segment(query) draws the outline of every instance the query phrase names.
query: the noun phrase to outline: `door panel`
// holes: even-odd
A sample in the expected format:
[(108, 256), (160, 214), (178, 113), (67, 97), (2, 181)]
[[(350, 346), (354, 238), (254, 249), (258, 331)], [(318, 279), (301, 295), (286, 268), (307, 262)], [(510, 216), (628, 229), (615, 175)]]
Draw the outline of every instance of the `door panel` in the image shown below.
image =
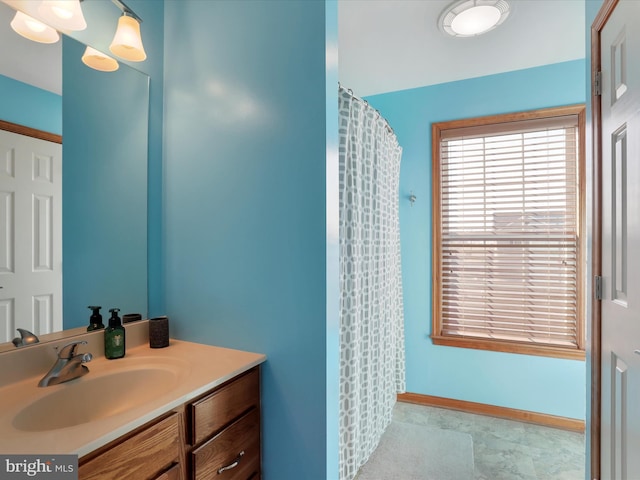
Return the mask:
[(24, 328), (38, 335), (62, 329), (62, 148), (60, 144), (6, 131), (0, 130), (0, 287), (0, 343), (9, 341), (17, 336), (16, 328)]
[(601, 304), (602, 339), (601, 432), (601, 479), (631, 480), (640, 478), (640, 457), (636, 453), (640, 447), (640, 356), (634, 352), (640, 349), (640, 139), (640, 25), (640, 2), (633, 0), (621, 0), (602, 29), (600, 40), (602, 76), (601, 110), (602, 114), (602, 253), (603, 298)]

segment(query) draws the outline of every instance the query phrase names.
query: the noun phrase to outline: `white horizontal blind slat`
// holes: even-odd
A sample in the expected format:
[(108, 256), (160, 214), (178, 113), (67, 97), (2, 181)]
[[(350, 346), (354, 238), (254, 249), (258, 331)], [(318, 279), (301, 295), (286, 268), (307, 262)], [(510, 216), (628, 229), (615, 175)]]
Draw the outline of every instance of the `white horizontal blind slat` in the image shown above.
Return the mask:
[(443, 133), (440, 148), (441, 211), (440, 215), (441, 261), (441, 334), (574, 347), (578, 345), (578, 282), (577, 275), (578, 253), (578, 223), (577, 118), (568, 115), (560, 120), (523, 122), (521, 130), (511, 125), (505, 131), (494, 125), (489, 128), (474, 127)]

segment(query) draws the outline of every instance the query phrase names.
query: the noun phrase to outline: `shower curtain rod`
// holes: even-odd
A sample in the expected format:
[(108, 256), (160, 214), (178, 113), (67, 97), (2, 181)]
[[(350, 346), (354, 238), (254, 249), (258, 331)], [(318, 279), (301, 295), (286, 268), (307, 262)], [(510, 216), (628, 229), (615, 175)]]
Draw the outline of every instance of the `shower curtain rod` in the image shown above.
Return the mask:
[(388, 131), (390, 133), (397, 137), (394, 130), (390, 125), (387, 119), (381, 115), (381, 113), (375, 107), (371, 106), (367, 100), (361, 98), (354, 94), (353, 90), (349, 88), (345, 88), (339, 81), (338, 84), (339, 88), (344, 90), (355, 99), (362, 102), (366, 105), (370, 107), (375, 111), (379, 118), (383, 120)]

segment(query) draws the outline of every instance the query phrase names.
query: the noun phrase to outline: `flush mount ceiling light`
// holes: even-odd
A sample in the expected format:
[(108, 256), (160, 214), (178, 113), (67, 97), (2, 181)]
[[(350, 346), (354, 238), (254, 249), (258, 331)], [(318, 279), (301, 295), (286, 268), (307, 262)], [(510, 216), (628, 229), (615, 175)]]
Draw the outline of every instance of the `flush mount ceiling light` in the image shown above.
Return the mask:
[(107, 72), (115, 71), (120, 67), (117, 61), (111, 57), (89, 46), (87, 46), (83, 55), (82, 60), (84, 64), (96, 70)]
[(55, 28), (60, 30), (79, 31), (87, 28), (87, 24), (84, 17), (79, 0), (43, 0), (38, 8), (38, 12), (43, 21), (47, 24)]
[(488, 32), (505, 21), (509, 14), (510, 10), (509, 4), (504, 0), (461, 0), (451, 5), (444, 10), (440, 16), (438, 23), (441, 30), (449, 35), (457, 37), (465, 37), (476, 36)]
[(17, 10), (16, 14), (10, 24), (13, 30), (20, 35), (28, 39), (36, 42), (49, 44), (57, 42), (59, 39), (59, 35), (57, 31), (51, 27)]

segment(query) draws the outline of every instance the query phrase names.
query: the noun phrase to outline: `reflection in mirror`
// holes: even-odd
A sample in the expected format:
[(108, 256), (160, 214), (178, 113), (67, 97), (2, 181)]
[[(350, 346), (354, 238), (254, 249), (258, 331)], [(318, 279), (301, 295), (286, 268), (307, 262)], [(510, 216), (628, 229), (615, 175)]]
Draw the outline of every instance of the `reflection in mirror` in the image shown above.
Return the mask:
[[(62, 134), (62, 272), (62, 315), (65, 332), (47, 335), (36, 326), (28, 329), (45, 339), (77, 334), (89, 323), (90, 311), (87, 305), (102, 305), (106, 324), (108, 308), (119, 307), (122, 313), (140, 313), (144, 319), (147, 315), (147, 159), (149, 76), (123, 64), (114, 72), (100, 72), (89, 68), (80, 61), (86, 46), (62, 34), (62, 99), (48, 111), (51, 118), (44, 121), (36, 114), (39, 109), (28, 108), (29, 103), (43, 105), (35, 96), (54, 97), (51, 93), (24, 83), (15, 73), (8, 73), (9, 64), (4, 57), (0, 63), (0, 81), (3, 99), (22, 97), (27, 90), (32, 94), (25, 102), (0, 102), (0, 119), (30, 127)], [(10, 317), (0, 312), (0, 343), (0, 352), (15, 349), (11, 340), (17, 333)], [(0, 2), (0, 30), (8, 28), (13, 10)], [(3, 297), (0, 288), (0, 307), (10, 305), (11, 300)], [(12, 32), (11, 42), (30, 42)], [(2, 51), (16, 51), (11, 44), (4, 41)], [(25, 70), (25, 66), (11, 64), (10, 72)], [(43, 66), (37, 65), (38, 77), (48, 75)], [(0, 269), (0, 283), (12, 273)], [(23, 64), (29, 59), (23, 56), (11, 61)], [(15, 243), (26, 241), (15, 237)]]
[(0, 232), (0, 322), (3, 326), (3, 342), (11, 339), (14, 331), (29, 331), (29, 336), (62, 329), (62, 154), (61, 137), (8, 122), (0, 121), (0, 158), (4, 159), (0, 175)]
[(114, 72), (102, 72), (87, 67), (80, 61), (86, 46), (65, 36), (63, 43), (63, 299), (65, 328), (87, 325), (90, 315), (87, 305), (102, 305), (106, 316), (109, 308), (120, 308), (122, 314), (139, 313), (146, 318), (147, 312), (147, 151), (149, 96), (149, 77), (124, 65)]

